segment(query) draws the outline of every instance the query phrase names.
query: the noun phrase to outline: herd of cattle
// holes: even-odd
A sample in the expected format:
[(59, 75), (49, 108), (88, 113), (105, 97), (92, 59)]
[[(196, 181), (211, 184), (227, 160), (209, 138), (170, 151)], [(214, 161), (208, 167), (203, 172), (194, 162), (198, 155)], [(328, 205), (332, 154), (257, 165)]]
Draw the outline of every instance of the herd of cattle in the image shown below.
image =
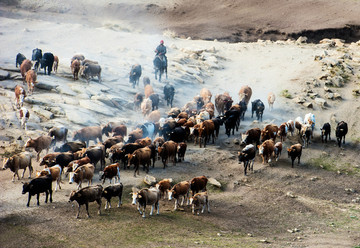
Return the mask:
[[(171, 108), (166, 118), (162, 118), (158, 108), (160, 96), (154, 92), (149, 79), (144, 77), (144, 93), (137, 93), (134, 100), (134, 110), (140, 109), (147, 121), (138, 125), (130, 134), (124, 124), (111, 122), (104, 126), (85, 127), (74, 132), (72, 137), (73, 141), (67, 141), (68, 129), (64, 127), (53, 127), (48, 134), (27, 141), (24, 149), (33, 148), (37, 154), (37, 160), (45, 169), (38, 172), (36, 178), (23, 185), (23, 194), (29, 191), (28, 206), (32, 195), (37, 194), (37, 202), (39, 206), (39, 193), (46, 192), (46, 203), (49, 195), (52, 202), (52, 182), (56, 181), (55, 191), (59, 188), (62, 174), (69, 177), (69, 183), (77, 183), (77, 191), (73, 191), (70, 196), (70, 201), (77, 201), (79, 205), (78, 218), (81, 205), (85, 205), (89, 216), (88, 203), (94, 201), (99, 203), (99, 214), (102, 196), (107, 200), (105, 208), (110, 207), (110, 197), (118, 197), (120, 207), (123, 187), (119, 180), (121, 167), (125, 170), (134, 165), (134, 176), (139, 175), (140, 165), (148, 173), (152, 164), (153, 169), (157, 159), (161, 159), (164, 170), (170, 160), (174, 164), (183, 161), (189, 142), (199, 143), (199, 147), (206, 146), (210, 141), (214, 144), (219, 134), (221, 125), (225, 127), (225, 134), (229, 136), (239, 130), (241, 122), (244, 118), (253, 90), (248, 86), (243, 86), (239, 92), (240, 103), (233, 105), (233, 99), (227, 92), (215, 96), (215, 104), (211, 103), (212, 93), (205, 88), (181, 109), (172, 106), (175, 90), (168, 82), (164, 88), (164, 99)], [(238, 153), (238, 163), (244, 163), (244, 175), (252, 169), (257, 152), (262, 158), (263, 163), (270, 163), (272, 158), (278, 160), (282, 151), (283, 143), (289, 134), (294, 137), (296, 130), (303, 144), (295, 144), (287, 149), (293, 168), (296, 157), (299, 164), (303, 148), (309, 145), (315, 126), (315, 115), (310, 113), (303, 118), (297, 117), (294, 121), (290, 120), (279, 125), (269, 124), (262, 128), (251, 128), (242, 134), (241, 146), (245, 147)], [(206, 190), (207, 178), (203, 176), (171, 186), (171, 180), (165, 179), (159, 182), (155, 187), (133, 191), (133, 204), (138, 204), (138, 209), (144, 218), (146, 205), (152, 205), (151, 215), (155, 207), (159, 214), (159, 201), (162, 195), (168, 195), (169, 200), (175, 198), (175, 211), (181, 199), (192, 205), (193, 212), (201, 207), (203, 213), (206, 207), (210, 213), (208, 197)], [(23, 169), (23, 178), (27, 167), (29, 170), (29, 179), (33, 170), (31, 153), (26, 151), (4, 159), (3, 169), (10, 168), (14, 173), (12, 180), (19, 179), (18, 170)], [(97, 75), (101, 82), (101, 67), (94, 61), (86, 61), (83, 55), (75, 55), (70, 63), (76, 80), (80, 70), (91, 68), (88, 77)], [(49, 76), (54, 62), (58, 63), (58, 59), (50, 53), (42, 54), (41, 49), (33, 49), (33, 61), (36, 61), (34, 71), (40, 64), (42, 69), (47, 66)], [(21, 115), (21, 126), (26, 128), (26, 120), (29, 116), (28, 111), (21, 105), (26, 91), (21, 87), (14, 90)], [(251, 102), (251, 113), (261, 122), (265, 106), (259, 98)], [(97, 163), (100, 162), (99, 175), (103, 185), (107, 179), (120, 183), (103, 188), (101, 185), (91, 186)], [(335, 133), (339, 146), (344, 143), (348, 128), (346, 123), (342, 121), (337, 125)], [(25, 71), (31, 61), (17, 54), (16, 63), (21, 65), (21, 71), (26, 82), (30, 70)], [(321, 129), (321, 135), (323, 142), (330, 140), (331, 126), (326, 122)], [(273, 108), (275, 97), (274, 93), (269, 93), (268, 98), (269, 110)], [(133, 67), (130, 73), (130, 80), (135, 80), (134, 86), (138, 84), (139, 78), (134, 79)], [(82, 188), (82, 181), (88, 181), (88, 187)], [(40, 159), (40, 153), (46, 149), (46, 155)], [(27, 84), (30, 92), (31, 83), (36, 81), (36, 72), (34, 80)], [(48, 153), (51, 147), (55, 147), (53, 153)], [(106, 166), (106, 158), (112, 163)], [(190, 189), (193, 197), (188, 198)], [(96, 144), (89, 146), (90, 140)], [(57, 143), (63, 144), (56, 148)], [(214, 116), (216, 110), (219, 116)], [(103, 135), (107, 137), (104, 142)], [(276, 142), (277, 137), (280, 141)]]

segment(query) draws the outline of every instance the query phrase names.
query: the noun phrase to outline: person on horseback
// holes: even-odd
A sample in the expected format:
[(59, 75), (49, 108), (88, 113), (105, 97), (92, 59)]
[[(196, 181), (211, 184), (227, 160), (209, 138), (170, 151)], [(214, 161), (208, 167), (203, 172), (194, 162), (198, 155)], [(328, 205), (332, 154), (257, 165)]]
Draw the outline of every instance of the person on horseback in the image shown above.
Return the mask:
[(161, 40), (159, 45), (157, 47), (155, 51), (157, 57), (158, 56), (164, 63), (166, 67), (167, 65), (167, 58), (165, 54), (166, 54), (167, 50), (163, 40)]

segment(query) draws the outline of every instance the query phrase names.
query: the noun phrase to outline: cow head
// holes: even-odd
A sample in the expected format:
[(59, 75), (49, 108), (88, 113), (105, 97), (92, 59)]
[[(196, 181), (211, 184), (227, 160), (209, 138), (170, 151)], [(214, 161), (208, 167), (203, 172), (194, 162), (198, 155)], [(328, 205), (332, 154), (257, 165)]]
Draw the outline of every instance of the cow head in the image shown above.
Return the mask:
[(26, 182), (26, 183), (23, 184), (23, 189), (22, 194), (26, 194), (27, 192), (31, 192), (29, 191), (33, 188), (33, 184), (30, 184)]
[(10, 167), (11, 163), (12, 165), (13, 158), (11, 157), (9, 158), (4, 158), (3, 161), (3, 168), (1, 169), (5, 170)]
[(175, 191), (172, 189), (170, 190), (168, 190), (168, 200), (171, 201), (174, 195)]
[(248, 137), (249, 135), (241, 133), (243, 134), (241, 134), (242, 142), (241, 140), (241, 145), (245, 145), (248, 144)]
[(136, 205), (138, 197), (139, 190), (138, 189), (133, 187), (132, 190), (133, 191), (129, 194), (132, 195), (132, 205)]
[(239, 165), (241, 162), (246, 161), (246, 159), (248, 155), (248, 154), (242, 152), (238, 152), (238, 161)]
[(264, 152), (264, 145), (259, 145), (257, 146), (259, 151), (259, 155), (262, 155)]
[(25, 148), (34, 147), (35, 143), (35, 142), (31, 137), (26, 143)]
[(73, 191), (70, 193), (69, 202), (71, 202), (75, 200), (80, 199), (82, 195), (80, 194), (82, 193), (75, 191)]

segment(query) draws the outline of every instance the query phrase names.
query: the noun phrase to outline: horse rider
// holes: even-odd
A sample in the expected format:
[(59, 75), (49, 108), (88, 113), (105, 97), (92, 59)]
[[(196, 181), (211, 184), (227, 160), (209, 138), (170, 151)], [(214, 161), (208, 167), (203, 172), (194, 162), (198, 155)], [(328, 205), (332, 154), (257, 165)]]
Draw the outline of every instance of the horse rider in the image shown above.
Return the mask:
[(165, 41), (161, 40), (159, 45), (157, 46), (155, 52), (157, 57), (158, 56), (164, 63), (165, 61), (165, 65), (167, 65), (167, 57), (165, 55), (167, 51), (165, 44), (164, 46), (164, 42)]

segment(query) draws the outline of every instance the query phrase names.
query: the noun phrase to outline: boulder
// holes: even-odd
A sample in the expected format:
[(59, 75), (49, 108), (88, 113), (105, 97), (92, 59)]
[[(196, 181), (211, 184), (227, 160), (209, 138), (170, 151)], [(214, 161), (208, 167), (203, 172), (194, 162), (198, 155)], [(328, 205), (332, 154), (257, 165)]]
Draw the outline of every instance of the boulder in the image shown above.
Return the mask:
[(10, 77), (10, 73), (7, 71), (0, 69), (0, 78), (1, 82), (3, 80), (9, 79)]
[(310, 102), (303, 102), (305, 103), (301, 104), (307, 108), (313, 108), (313, 104)]
[(316, 104), (322, 107), (323, 108), (325, 108), (326, 104), (327, 104), (325, 99), (318, 97), (316, 98), (314, 99), (316, 100), (314, 100)]
[(38, 82), (36, 85), (35, 83), (35, 87), (40, 89), (49, 90), (49, 91), (55, 89), (58, 85), (58, 84), (53, 82), (47, 81), (39, 81), (39, 80), (38, 78)]
[(343, 87), (344, 85), (344, 79), (340, 76), (336, 76), (332, 78), (331, 81), (332, 81), (334, 86), (337, 87)]
[(82, 108), (78, 106), (74, 106), (67, 104), (61, 104), (60, 107), (65, 111), (67, 119), (72, 122), (79, 125), (86, 126), (95, 126), (100, 124), (100, 123), (96, 117), (94, 116), (92, 112), (86, 109)]
[(307, 37), (303, 36), (300, 36), (296, 41), (295, 43), (298, 44), (302, 44), (307, 42)]
[(34, 112), (39, 115), (49, 120), (54, 118), (54, 114), (51, 112), (44, 109), (40, 107), (35, 105), (35, 106), (32, 107), (33, 112)]
[(302, 97), (298, 96), (299, 97), (296, 97), (292, 100), (295, 101), (297, 103), (302, 104), (306, 102), (306, 99)]
[(59, 93), (71, 96), (75, 96), (78, 94), (72, 90), (67, 84), (63, 84), (56, 87), (57, 92), (59, 92)]
[(330, 92), (326, 93), (324, 97), (328, 99), (333, 99), (334, 98), (334, 94)]
[(96, 100), (92, 101), (93, 100), (79, 100), (79, 103), (81, 107), (88, 109), (104, 115), (114, 117), (115, 115), (114, 110), (110, 108), (101, 102)]
[(221, 188), (221, 183), (219, 182), (214, 178), (208, 178), (208, 183), (215, 186), (219, 188)]
[(150, 186), (154, 186), (157, 182), (155, 177), (148, 175), (147, 174), (144, 178), (144, 183)]
[(16, 85), (20, 84), (18, 82), (11, 80), (4, 80), (0, 83), (0, 87), (6, 89), (13, 91), (16, 86)]
[(342, 98), (342, 96), (338, 93), (334, 92), (336, 93), (333, 93), (333, 98), (337, 100), (341, 100)]

